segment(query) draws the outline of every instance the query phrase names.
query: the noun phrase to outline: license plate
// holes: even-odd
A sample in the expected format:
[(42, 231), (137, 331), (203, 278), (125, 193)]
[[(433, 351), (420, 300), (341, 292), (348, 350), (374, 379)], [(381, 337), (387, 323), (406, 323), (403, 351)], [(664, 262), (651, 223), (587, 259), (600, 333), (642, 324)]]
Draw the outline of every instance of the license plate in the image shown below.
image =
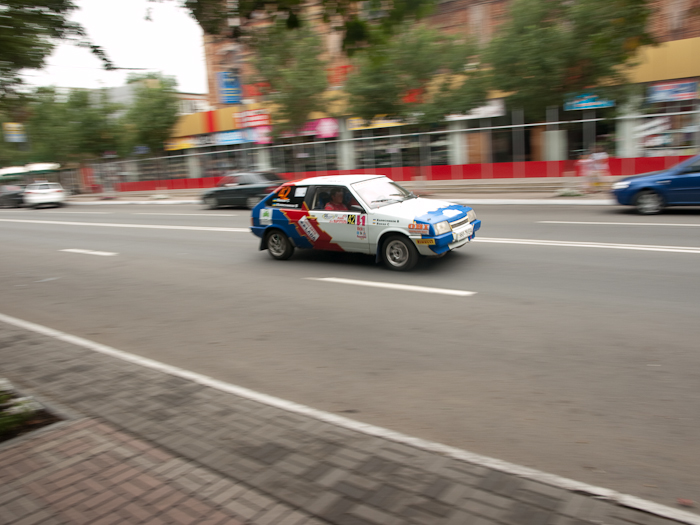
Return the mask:
[(468, 237), (472, 234), (473, 230), (473, 226), (469, 225), (469, 227), (464, 230), (460, 232), (453, 232), (453, 242), (457, 242), (462, 240)]

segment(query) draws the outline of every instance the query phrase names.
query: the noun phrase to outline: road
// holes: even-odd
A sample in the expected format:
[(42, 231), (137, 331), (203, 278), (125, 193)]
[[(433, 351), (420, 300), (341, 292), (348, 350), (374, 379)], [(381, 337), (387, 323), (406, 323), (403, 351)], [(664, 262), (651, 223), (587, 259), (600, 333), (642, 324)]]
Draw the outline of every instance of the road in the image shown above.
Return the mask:
[[(35, 210), (0, 210), (0, 312), (246, 387), (373, 424), (670, 505), (678, 498), (700, 500), (697, 449), (700, 438), (700, 325), (700, 210), (673, 210), (660, 216), (641, 217), (616, 207), (561, 206), (479, 206), (476, 211), (483, 222), (479, 240), (439, 260), (423, 260), (411, 274), (389, 272), (368, 256), (297, 251), (290, 261), (273, 261), (247, 230), (250, 222), (247, 210), (204, 210), (195, 205), (114, 205)], [(385, 289), (315, 279), (336, 278), (477, 292), (468, 297)], [(116, 255), (61, 251), (66, 249), (108, 252)]]

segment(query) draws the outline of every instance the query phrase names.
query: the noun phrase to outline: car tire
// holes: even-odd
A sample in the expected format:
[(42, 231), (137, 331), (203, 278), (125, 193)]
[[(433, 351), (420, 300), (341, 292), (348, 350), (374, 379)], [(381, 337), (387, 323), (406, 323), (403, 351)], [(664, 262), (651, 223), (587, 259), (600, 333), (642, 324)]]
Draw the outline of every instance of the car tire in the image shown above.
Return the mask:
[(211, 210), (216, 209), (219, 207), (219, 203), (217, 198), (214, 196), (208, 196), (203, 199), (206, 208)]
[(252, 210), (261, 200), (262, 199), (258, 196), (249, 196), (246, 200), (246, 205), (248, 209)]
[(419, 255), (415, 246), (408, 238), (402, 235), (390, 235), (382, 244), (382, 249), (381, 253), (385, 266), (389, 269), (396, 271), (407, 271), (412, 269), (418, 261)]
[(273, 229), (266, 234), (266, 244), (268, 251), (273, 258), (279, 260), (285, 260), (290, 258), (294, 250), (294, 247), (286, 234), (284, 234), (281, 230)]
[(664, 201), (661, 195), (652, 190), (642, 190), (636, 196), (634, 202), (635, 207), (638, 213), (644, 215), (648, 215), (657, 214), (661, 212), (664, 206)]

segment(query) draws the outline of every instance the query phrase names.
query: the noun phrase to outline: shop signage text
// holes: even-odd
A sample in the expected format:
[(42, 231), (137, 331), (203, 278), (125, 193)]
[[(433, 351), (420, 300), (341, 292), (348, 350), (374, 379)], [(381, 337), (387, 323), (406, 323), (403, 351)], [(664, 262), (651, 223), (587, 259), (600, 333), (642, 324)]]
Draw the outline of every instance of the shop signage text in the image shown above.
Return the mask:
[(697, 98), (698, 90), (698, 85), (697, 81), (676, 81), (672, 82), (664, 82), (651, 85), (648, 90), (648, 103), (668, 102), (687, 100), (692, 100)]
[(597, 95), (588, 93), (572, 97), (569, 101), (564, 104), (564, 111), (583, 110), (600, 109), (614, 107), (616, 103), (612, 100), (602, 99)]

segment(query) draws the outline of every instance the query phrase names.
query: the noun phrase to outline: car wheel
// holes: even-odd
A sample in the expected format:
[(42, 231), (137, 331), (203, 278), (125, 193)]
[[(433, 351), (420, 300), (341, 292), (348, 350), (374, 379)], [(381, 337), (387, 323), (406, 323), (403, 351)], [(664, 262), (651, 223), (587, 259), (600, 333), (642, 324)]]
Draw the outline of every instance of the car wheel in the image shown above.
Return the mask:
[(407, 271), (413, 268), (416, 264), (418, 260), (418, 253), (416, 248), (409, 239), (401, 235), (392, 235), (383, 243), (382, 252), (382, 256), (385, 264), (389, 269), (397, 271)]
[(635, 202), (635, 206), (638, 212), (639, 213), (644, 215), (657, 214), (663, 209), (664, 205), (663, 197), (653, 190), (643, 190), (636, 195)]
[(214, 196), (208, 196), (204, 198), (204, 203), (208, 210), (209, 209), (215, 209), (219, 207), (219, 203), (217, 198)]
[(271, 256), (276, 259), (281, 260), (286, 260), (291, 256), (294, 250), (294, 247), (286, 234), (279, 230), (276, 229), (269, 232), (266, 237), (266, 245)]
[(262, 199), (258, 196), (249, 196), (246, 200), (246, 204), (247, 208), (252, 210), (261, 200)]

